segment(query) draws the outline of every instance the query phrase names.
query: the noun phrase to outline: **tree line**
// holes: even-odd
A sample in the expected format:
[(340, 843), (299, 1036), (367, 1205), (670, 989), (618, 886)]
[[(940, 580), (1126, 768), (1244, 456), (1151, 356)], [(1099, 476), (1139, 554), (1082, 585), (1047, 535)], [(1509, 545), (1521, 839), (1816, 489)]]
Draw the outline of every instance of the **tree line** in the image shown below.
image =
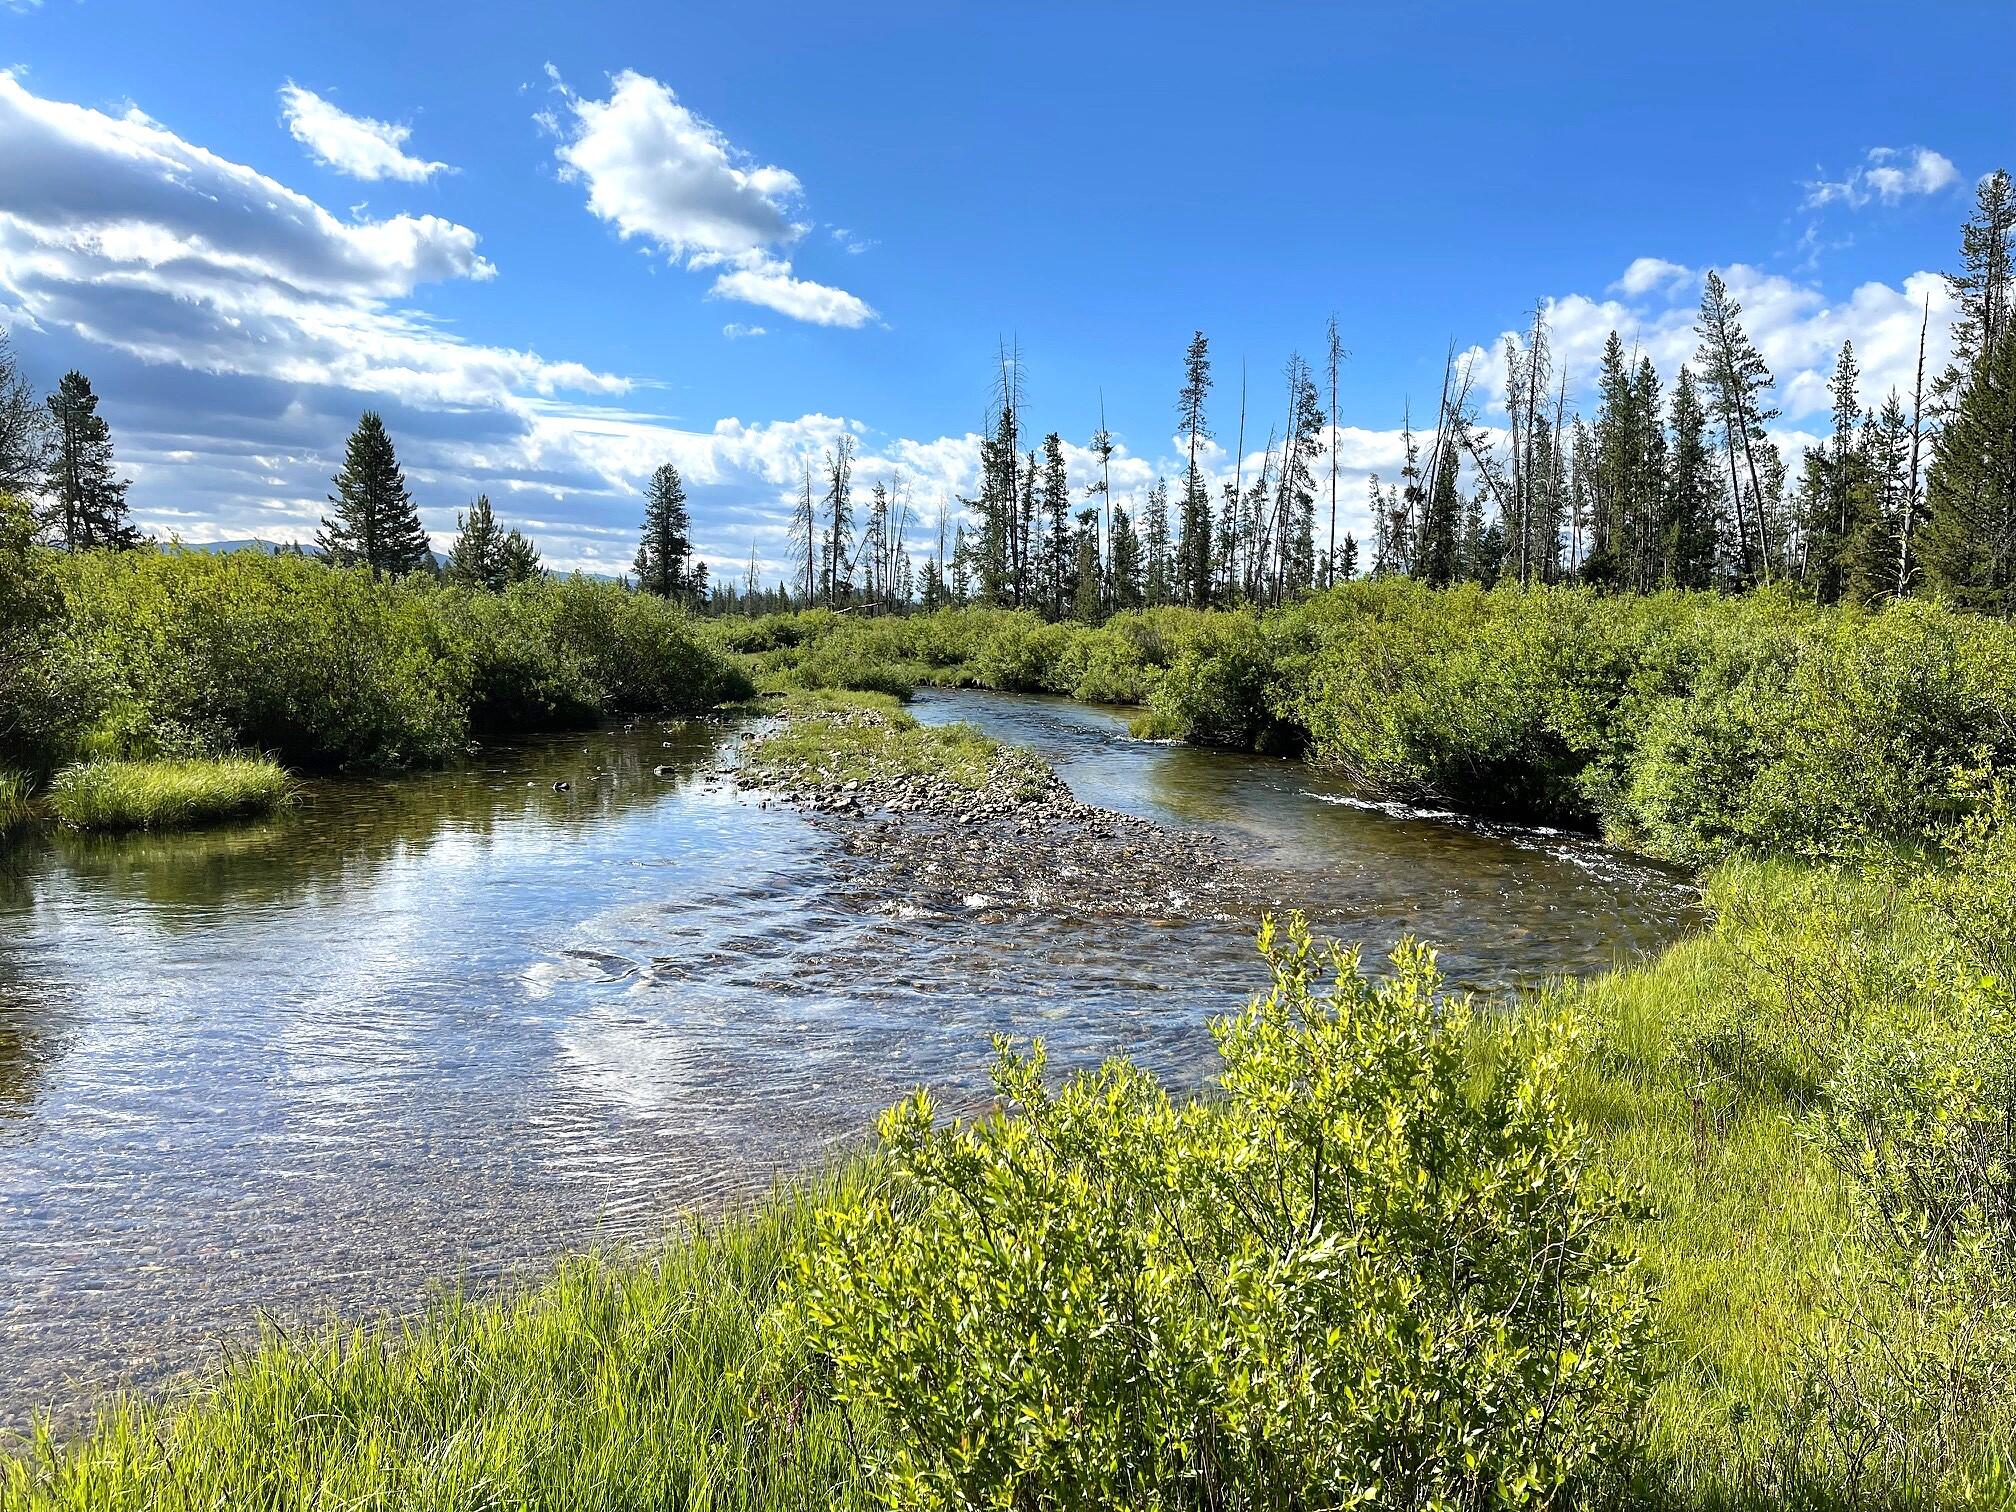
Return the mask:
[(1448, 355), (1432, 428), (1405, 423), (1399, 477), (1369, 480), (1370, 541), (1338, 532), (1339, 459), (1330, 443), (1343, 350), (1334, 316), (1326, 327), (1321, 374), (1297, 353), (1286, 362), (1257, 468), (1248, 477), (1248, 430), (1257, 433), (1242, 372), (1230, 478), (1211, 485), (1199, 451), (1214, 438), (1210, 342), (1201, 330), (1187, 344), (1175, 410), (1185, 463), (1130, 504), (1115, 497), (1110, 468), (1118, 445), (1102, 419), (1089, 441), (1095, 477), (1074, 492), (1058, 431), (1037, 436), (1028, 416), (1020, 350), (999, 349), (975, 495), (940, 504), (929, 554), (913, 562), (908, 490), (877, 482), (866, 533), (856, 542), (851, 436), (826, 454), (819, 484), (808, 462), (791, 528), (791, 564), (784, 583), (763, 591), (753, 556), (745, 584), (716, 595), (715, 607), (752, 610), (812, 605), (879, 609), (974, 604), (1031, 609), (1051, 619), (1096, 620), (1116, 610), (1165, 605), (1277, 605), (1361, 572), (1450, 582), (1586, 583), (1616, 590), (1795, 588), (1822, 602), (1869, 603), (1922, 591), (1998, 614), (2016, 609), (2016, 321), (2011, 314), (2016, 191), (2004, 170), (1982, 179), (1962, 231), (1958, 270), (1944, 275), (1956, 307), (1951, 363), (1927, 372), (1928, 298), (1911, 394), (1866, 395), (1852, 339), (1836, 354), (1830, 434), (1791, 465), (1771, 433), (1775, 379), (1721, 274), (1706, 273), (1694, 330), (1696, 354), (1667, 384), (1652, 361), (1611, 331), (1600, 362), (1593, 414), (1571, 413), (1544, 306), (1502, 348), (1505, 423), (1485, 425), (1478, 363)]
[[(694, 552), (686, 493), (676, 466), (662, 464), (648, 481), (634, 580), (641, 591), (723, 613), (815, 606), (887, 611), (975, 604), (1031, 609), (1054, 621), (1162, 605), (1278, 605), (1362, 572), (1448, 582), (1584, 583), (1628, 591), (1791, 585), (1823, 602), (1869, 602), (1923, 591), (1996, 614), (2016, 610), (2016, 319), (2011, 319), (2016, 191), (2004, 170), (1980, 181), (1948, 284), (1955, 306), (1951, 362), (1927, 373), (1928, 298), (1911, 394), (1865, 395), (1852, 340), (1835, 358), (1831, 433), (1791, 465), (1771, 433), (1775, 379), (1721, 275), (1706, 273), (1695, 328), (1696, 354), (1667, 384), (1650, 358), (1610, 333), (1598, 368), (1593, 414), (1570, 413), (1544, 305), (1502, 350), (1505, 423), (1485, 425), (1477, 361), (1448, 354), (1432, 427), (1405, 422), (1399, 477), (1369, 479), (1370, 541), (1338, 531), (1340, 466), (1332, 440), (1344, 351), (1335, 317), (1326, 326), (1321, 373), (1297, 352), (1284, 364), (1250, 479), (1248, 441), (1261, 424), (1242, 368), (1230, 478), (1211, 481), (1203, 453), (1217, 438), (1212, 351), (1202, 330), (1187, 343), (1175, 408), (1184, 466), (1131, 501), (1116, 496), (1110, 471), (1119, 445), (1102, 417), (1088, 444), (1097, 476), (1074, 489), (1060, 432), (1031, 424), (1019, 349), (998, 350), (974, 496), (941, 499), (927, 528), (902, 478), (877, 480), (857, 506), (854, 437), (843, 433), (818, 466), (804, 462), (782, 580), (767, 585), (755, 548), (740, 581), (714, 581)], [(38, 403), (0, 335), (0, 489), (41, 500), (38, 517), (48, 537), (73, 550), (138, 544), (91, 383), (74, 370)], [(367, 411), (350, 437), (316, 545), (331, 561), (391, 574), (436, 571), (435, 559), (381, 418)], [(458, 515), (458, 537), (440, 571), (455, 582), (498, 590), (542, 571), (534, 543), (497, 522), (486, 495)]]
[[(350, 435), (313, 548), (333, 565), (368, 569), (375, 577), (434, 574), (457, 586), (498, 591), (544, 574), (540, 553), (526, 533), (500, 525), (487, 495), (480, 492), (457, 518), (457, 536), (446, 557), (437, 560), (383, 418), (366, 410)], [(32, 516), (42, 537), (67, 550), (130, 550), (143, 544), (126, 499), (130, 481), (118, 476), (109, 423), (98, 411), (99, 398), (85, 375), (72, 369), (47, 398), (38, 400), (0, 327), (0, 492), (34, 502)], [(640, 591), (696, 605), (708, 596), (707, 566), (695, 560), (685, 493), (677, 468), (667, 463), (655, 470), (645, 490), (643, 528), (634, 567)]]

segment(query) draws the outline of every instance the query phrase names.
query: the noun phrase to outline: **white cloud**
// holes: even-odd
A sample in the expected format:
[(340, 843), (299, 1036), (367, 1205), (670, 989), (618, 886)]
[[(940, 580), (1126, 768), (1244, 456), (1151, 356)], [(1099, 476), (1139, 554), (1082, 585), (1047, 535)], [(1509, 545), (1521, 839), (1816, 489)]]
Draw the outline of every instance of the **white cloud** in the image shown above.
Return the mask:
[(729, 322), (722, 327), (722, 334), (730, 340), (746, 338), (760, 337), (767, 334), (766, 328), (759, 325), (752, 325), (739, 322)]
[(351, 115), (313, 92), (290, 82), (280, 90), (283, 120), (296, 140), (303, 144), (317, 161), (338, 172), (360, 180), (375, 181), (388, 178), (408, 182), (422, 182), (438, 172), (453, 171), (446, 163), (426, 161), (406, 153), (403, 145), (412, 133), (408, 126)]
[(1610, 288), (1631, 297), (1638, 297), (1654, 291), (1669, 288), (1674, 284), (1690, 281), (1696, 276), (1693, 269), (1658, 257), (1640, 257), (1633, 260), (1619, 279)]
[(717, 277), (709, 292), (715, 297), (731, 298), (768, 308), (795, 319), (815, 324), (856, 328), (875, 319), (875, 311), (858, 297), (839, 289), (794, 277), (788, 262), (766, 259), (747, 267), (736, 268)]
[(669, 86), (629, 69), (615, 75), (606, 101), (575, 95), (549, 65), (547, 69), (566, 107), (567, 118), (546, 111), (535, 119), (561, 139), (555, 150), (563, 176), (586, 186), (590, 211), (616, 228), (621, 237), (645, 239), (688, 268), (726, 268), (714, 279), (711, 294), (757, 304), (809, 323), (859, 328), (876, 317), (869, 304), (847, 291), (799, 278), (776, 250), (800, 240), (808, 227), (794, 217), (803, 191), (797, 177), (782, 167), (760, 164), (736, 148), (718, 128), (680, 103)]
[(1935, 194), (1959, 182), (1959, 171), (1945, 155), (1925, 147), (1898, 148), (1878, 147), (1867, 151), (1864, 161), (1839, 180), (1819, 179), (1806, 184), (1805, 208), (1819, 208), (1836, 202), (1857, 209), (1875, 199), (1891, 205), (1908, 196)]

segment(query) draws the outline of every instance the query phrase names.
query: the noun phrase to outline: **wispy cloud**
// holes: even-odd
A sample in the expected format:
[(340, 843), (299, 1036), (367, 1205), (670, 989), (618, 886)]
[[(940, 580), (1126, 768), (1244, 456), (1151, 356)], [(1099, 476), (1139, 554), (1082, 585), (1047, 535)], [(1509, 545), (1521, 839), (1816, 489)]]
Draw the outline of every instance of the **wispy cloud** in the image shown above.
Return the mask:
[(290, 82), (281, 89), (282, 116), (292, 135), (322, 164), (342, 174), (365, 181), (388, 179), (421, 183), (437, 173), (455, 171), (445, 163), (427, 161), (406, 153), (403, 146), (412, 133), (408, 126), (351, 115), (314, 92)]
[(1822, 178), (1807, 182), (1803, 208), (1814, 209), (1837, 203), (1857, 209), (1875, 200), (1892, 205), (1910, 196), (1935, 194), (1959, 182), (1960, 175), (1952, 161), (1937, 151), (1923, 147), (1898, 148), (1876, 147), (1868, 150), (1863, 161), (1840, 179)]

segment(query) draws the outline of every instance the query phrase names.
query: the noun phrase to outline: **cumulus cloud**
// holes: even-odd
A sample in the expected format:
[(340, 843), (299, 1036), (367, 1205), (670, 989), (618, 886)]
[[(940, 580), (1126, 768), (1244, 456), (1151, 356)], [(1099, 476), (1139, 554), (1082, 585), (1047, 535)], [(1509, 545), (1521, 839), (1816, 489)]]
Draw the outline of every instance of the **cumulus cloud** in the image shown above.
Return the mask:
[(1669, 289), (1677, 284), (1691, 282), (1696, 276), (1693, 269), (1662, 258), (1641, 256), (1633, 260), (1611, 289), (1631, 297), (1638, 297), (1656, 291)]
[(365, 181), (388, 179), (421, 183), (437, 173), (454, 171), (445, 163), (427, 161), (408, 154), (403, 148), (412, 131), (408, 126), (351, 115), (320, 96), (290, 82), (280, 90), (283, 120), (292, 134), (317, 161), (339, 173)]
[(1823, 178), (1807, 183), (1806, 208), (1818, 208), (1837, 203), (1857, 209), (1875, 199), (1892, 205), (1909, 196), (1935, 194), (1959, 182), (1959, 172), (1953, 163), (1940, 152), (1924, 147), (1899, 148), (1879, 147), (1868, 150), (1862, 163), (1837, 180)]
[(876, 318), (874, 310), (862, 300), (846, 291), (795, 277), (787, 262), (767, 259), (725, 272), (716, 278), (709, 293), (714, 297), (731, 298), (761, 306), (798, 320), (815, 324), (856, 328)]
[(550, 64), (547, 68), (567, 114), (541, 113), (540, 124), (562, 138), (555, 150), (563, 176), (586, 187), (590, 212), (614, 226), (623, 238), (648, 240), (673, 261), (697, 269), (722, 268), (711, 288), (712, 295), (754, 303), (807, 323), (859, 328), (876, 317), (869, 304), (847, 291), (798, 277), (777, 249), (799, 241), (809, 227), (795, 218), (803, 187), (789, 169), (760, 163), (737, 149), (715, 125), (690, 110), (662, 82), (628, 69), (614, 76), (607, 100), (588, 99), (571, 91)]
[(753, 325), (740, 322), (730, 322), (723, 325), (722, 334), (730, 340), (759, 337), (767, 334), (766, 328), (759, 325)]

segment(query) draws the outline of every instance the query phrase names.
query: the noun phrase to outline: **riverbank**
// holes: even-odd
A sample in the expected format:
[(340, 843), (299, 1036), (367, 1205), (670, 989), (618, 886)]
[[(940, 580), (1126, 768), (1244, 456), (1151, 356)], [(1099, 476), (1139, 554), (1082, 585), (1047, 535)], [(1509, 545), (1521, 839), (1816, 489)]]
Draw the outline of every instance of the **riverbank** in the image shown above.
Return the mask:
[[(295, 773), (370, 772), (438, 766), (468, 755), (473, 742), (591, 725), (617, 714), (696, 714), (751, 692), (741, 672), (678, 604), (579, 577), (526, 582), (501, 593), (448, 587), (427, 576), (390, 579), (301, 556), (159, 550), (56, 552), (17, 531), (0, 530), (0, 572), (11, 584), (0, 667), (0, 765), (46, 783), (51, 774), (81, 761), (178, 762), (244, 751), (263, 753)], [(19, 507), (0, 497), (0, 517)]]
[[(1565, 1020), (1578, 1036), (1549, 1075), (1567, 1113), (1593, 1133), (1594, 1181), (1642, 1189), (1641, 1217), (1612, 1220), (1619, 1242), (1640, 1253), (1651, 1300), (1641, 1431), (1609, 1444), (1578, 1505), (1707, 1507), (2003, 1506), (2010, 1401), (1993, 1314), (1970, 1313), (1966, 1352), (1952, 1330), (1966, 1290), (1945, 1293), (1945, 1313), (1899, 1279), (1937, 1287), (1931, 1272), (1875, 1242), (1854, 1175), (1829, 1159), (1811, 1124), (1821, 1106), (1790, 1065), (1803, 1054), (1817, 1067), (1901, 1022), (1901, 1004), (1880, 1021), (1866, 1010), (1823, 1040), (1785, 1031), (1786, 984), (1827, 965), (1821, 944), (1846, 932), (1880, 936), (1921, 957), (1944, 948), (1928, 914), (1905, 915), (1880, 879), (1784, 866), (1725, 870), (1713, 879), (1717, 923), (1648, 964), (1557, 990), (1463, 1031), (1471, 1065), (1527, 1064)], [(12, 1508), (223, 1506), (292, 1499), (399, 1506), (459, 1505), (471, 1495), (557, 1507), (645, 1506), (700, 1496), (719, 1508), (871, 1505), (876, 1491), (863, 1474), (890, 1451), (886, 1414), (845, 1411), (819, 1361), (822, 1344), (779, 1290), (820, 1245), (819, 1209), (870, 1211), (889, 1154), (643, 1255), (569, 1261), (544, 1284), (495, 1302), (444, 1301), (420, 1321), (269, 1340), (189, 1399), (112, 1406), (88, 1436), (63, 1444), (45, 1436), (6, 1466), (0, 1504)], [(922, 1276), (886, 1278), (886, 1323), (933, 1305)], [(1928, 1398), (1926, 1368), (1966, 1385)], [(1062, 1357), (1044, 1353), (1026, 1368), (1061, 1371)], [(1058, 1377), (1062, 1401), (1084, 1387)]]
[[(1561, 1108), (1549, 1156), (1588, 1165), (1576, 1186), (1628, 1195), (1589, 1230), (1637, 1261), (1648, 1287), (1643, 1352), (1619, 1338), (1617, 1404), (1638, 1404), (1585, 1445), (1599, 1456), (1573, 1471), (1576, 1503), (1622, 1507), (1995, 1506), (2006, 1500), (2016, 1334), (1993, 1255), (2009, 1236), (1992, 1207), (1997, 1066), (2006, 1066), (2007, 996), (1981, 967), (2009, 939), (2016, 846), (1993, 801), (1941, 870), (1731, 862), (1709, 877), (1712, 927), (1644, 964), (1507, 1003), (1474, 1018), (1434, 1011), (1459, 1029), (1465, 1100), (1486, 1108), (1505, 1075)], [(491, 1303), (446, 1302), (419, 1320), (269, 1342), (192, 1397), (112, 1406), (90, 1433), (62, 1444), (46, 1435), (6, 1467), (6, 1507), (230, 1505), (288, 1495), (430, 1507), (482, 1492), (557, 1506), (624, 1506), (699, 1496), (733, 1507), (872, 1504), (896, 1455), (924, 1444), (897, 1426), (929, 1402), (842, 1390), (831, 1373), (835, 1336), (796, 1301), (795, 1281), (833, 1234), (816, 1209), (879, 1214), (874, 1193), (917, 1153), (897, 1121), (885, 1148), (835, 1186), (815, 1183), (649, 1254), (568, 1262), (547, 1282)], [(959, 729), (920, 730), (886, 699), (808, 699), (772, 734), (823, 823), (864, 836), (880, 811), (940, 782), (918, 817), (935, 826), (982, 790), (1000, 749)], [(897, 1347), (941, 1300), (948, 1277), (900, 1266), (878, 1279), (879, 1349)], [(1024, 1362), (1046, 1399), (1068, 1404), (1092, 1387), (1059, 1343)], [(1157, 1190), (1180, 1191), (1182, 1114), (1141, 1126)], [(1030, 1191), (1014, 1221), (1043, 1224), (1052, 1247), (1099, 1208)], [(1076, 1283), (1041, 1269), (1016, 1281), (1043, 1316), (1069, 1317)], [(1396, 1104), (1431, 1128), (1445, 1106), (1414, 1088)], [(919, 1345), (918, 1369), (951, 1369), (943, 1344)], [(1906, 1187), (1871, 1181), (1871, 1171), (1912, 1171)], [(1957, 1200), (1912, 1209), (1944, 1183)], [(1008, 841), (993, 835), (975, 854), (997, 860)], [(1457, 1413), (1476, 1400), (1450, 1382)], [(1296, 1117), (1292, 1098), (1267, 1117)]]
[(1145, 707), (1142, 733), (1241, 750), (1299, 754), (1385, 798), (1601, 834), (1613, 844), (1695, 869), (1736, 854), (1791, 854), (1851, 860), (1875, 847), (1925, 847), (1970, 804), (1958, 773), (2016, 762), (2016, 625), (1915, 600), (1873, 610), (1818, 607), (1778, 593), (1605, 595), (1581, 588), (1434, 589), (1407, 579), (1350, 582), (1267, 614), (1168, 608), (1118, 614), (1101, 626), (1045, 623), (1031, 612), (972, 608), (866, 620), (817, 610), (707, 626), (763, 686), (972, 686)]

